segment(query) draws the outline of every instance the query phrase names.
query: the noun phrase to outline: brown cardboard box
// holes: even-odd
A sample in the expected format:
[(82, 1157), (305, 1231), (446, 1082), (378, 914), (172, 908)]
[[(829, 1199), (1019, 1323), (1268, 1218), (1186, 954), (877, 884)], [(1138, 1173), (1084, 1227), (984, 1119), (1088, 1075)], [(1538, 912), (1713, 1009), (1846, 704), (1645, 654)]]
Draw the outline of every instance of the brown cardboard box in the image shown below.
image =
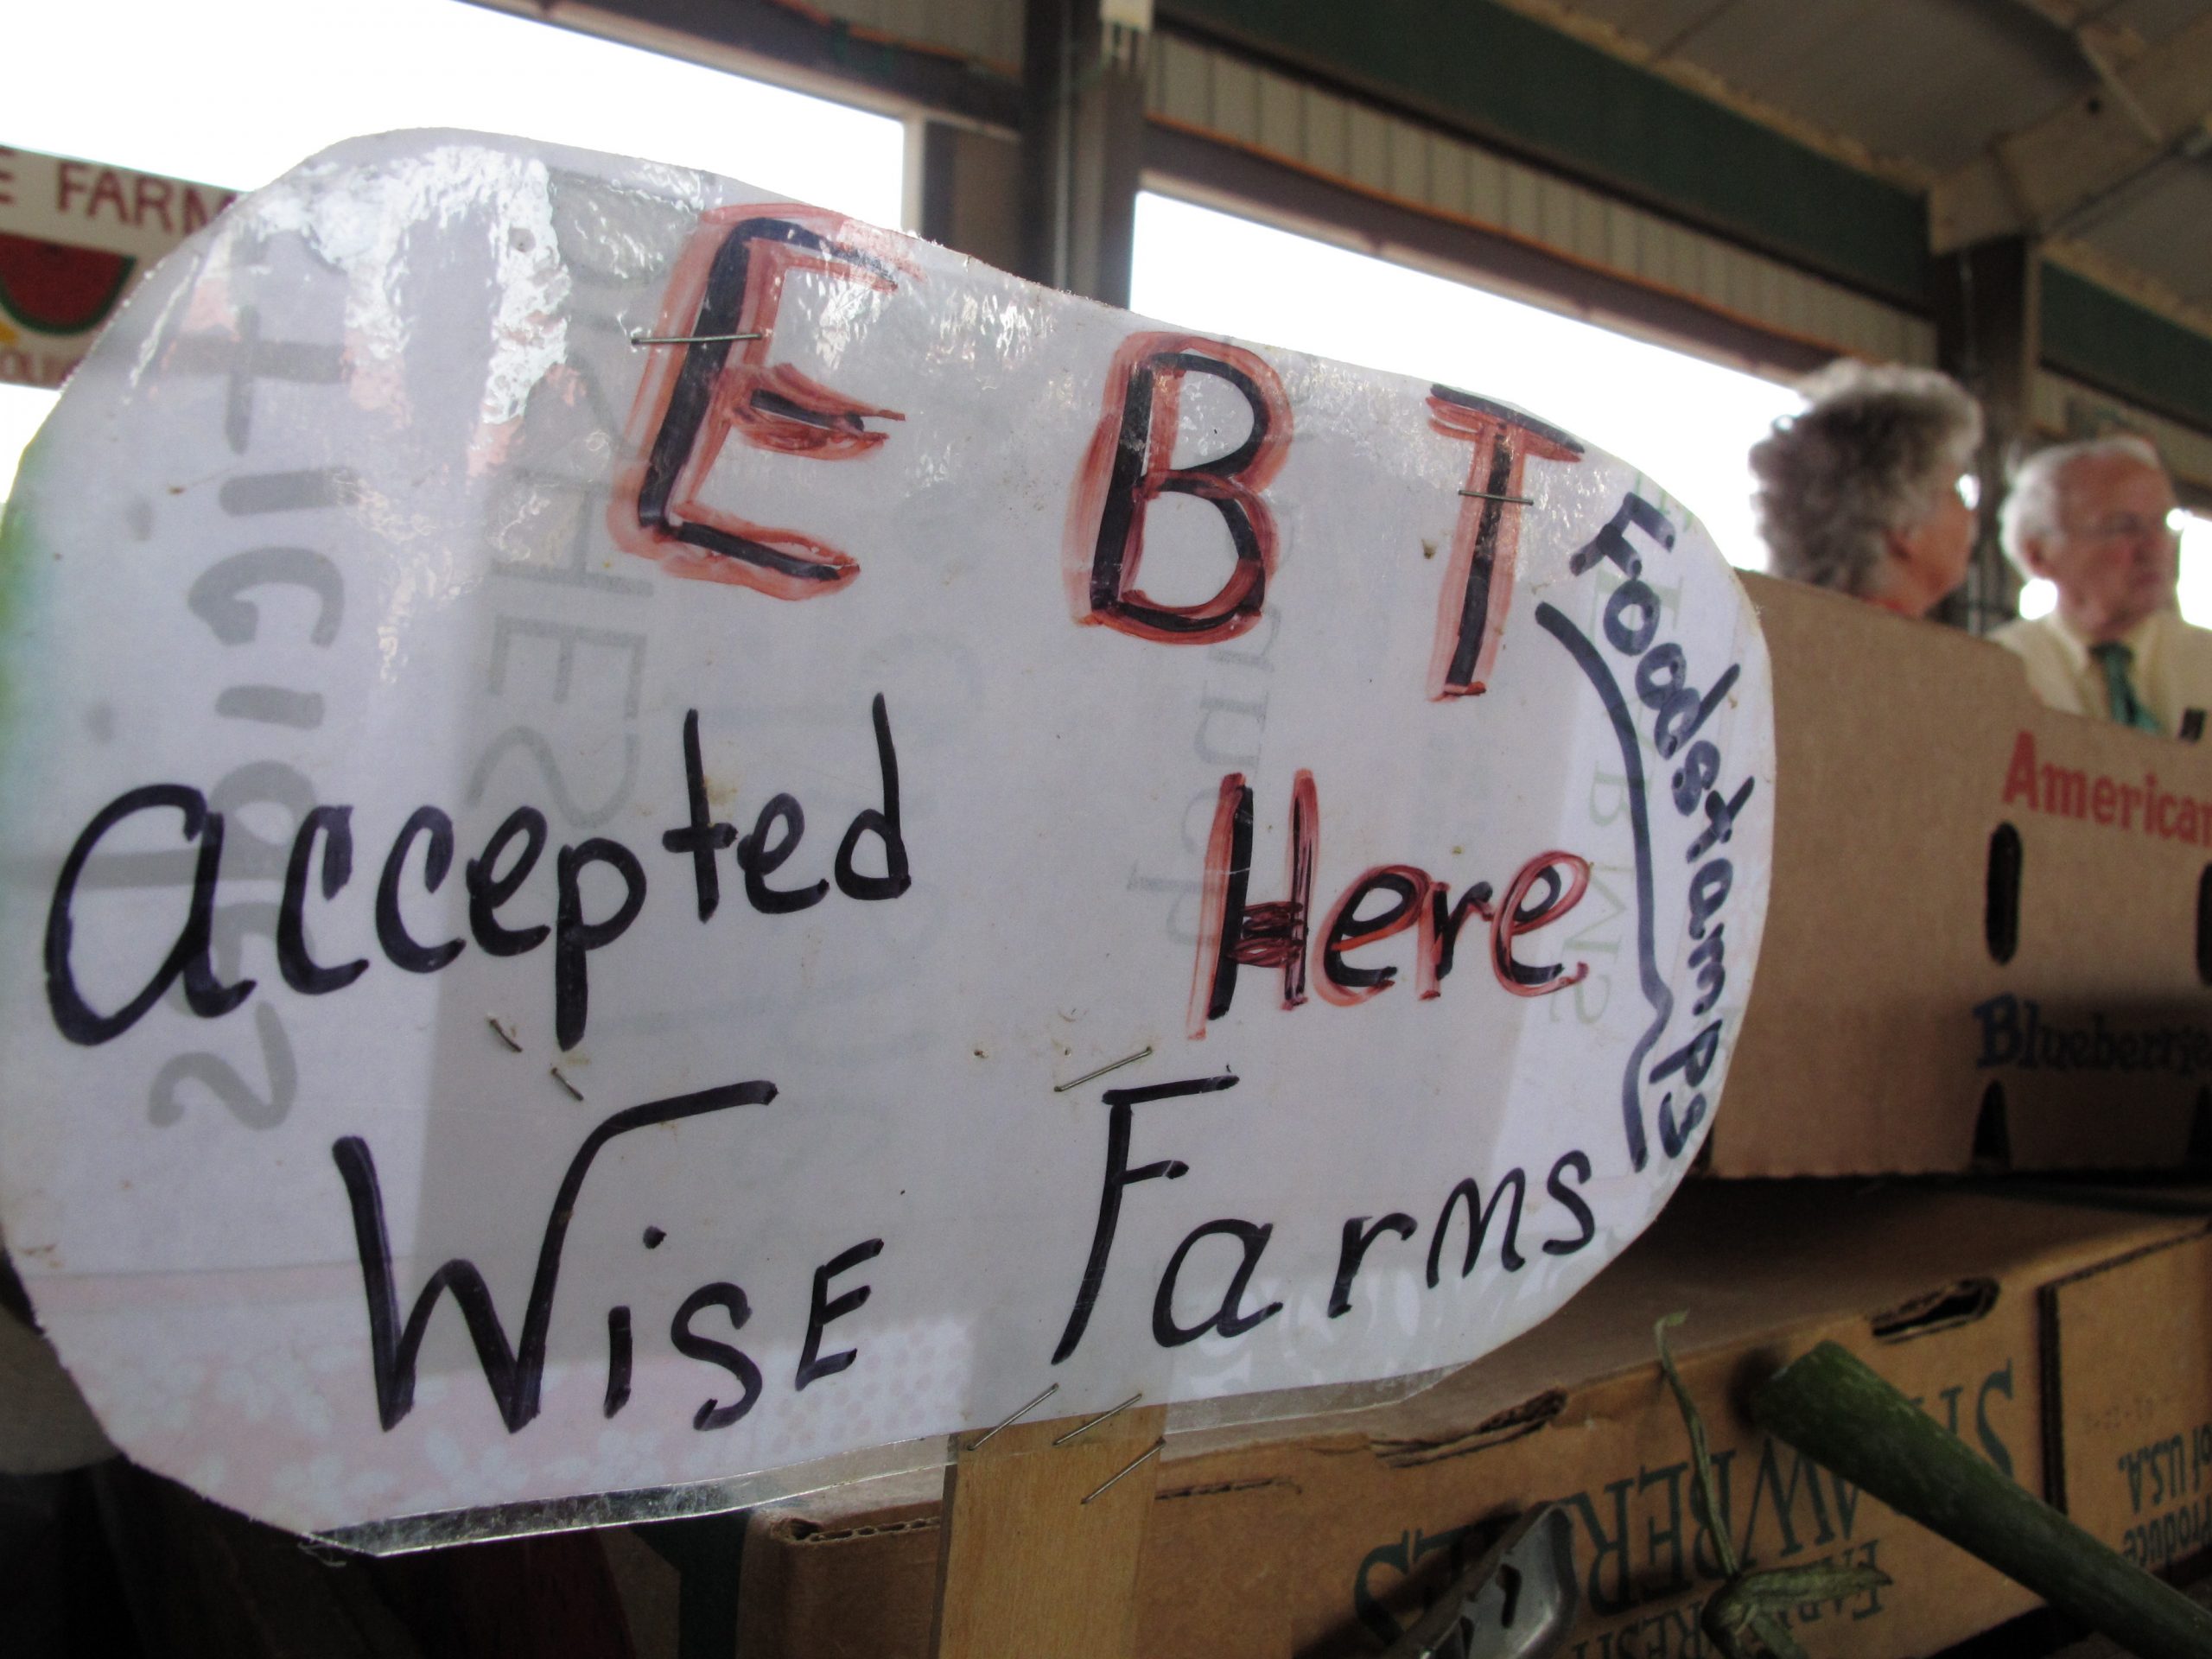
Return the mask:
[(2135, 1561), (2157, 1568), (2183, 1565), (2212, 1549), (2212, 1237), (2177, 1240), (2072, 1275), (2044, 1289), (2046, 1377), (2058, 1446), (2046, 1465), (2046, 1496), (2083, 1527)]
[[(1940, 1649), (2028, 1609), (2028, 1593), (1755, 1430), (1739, 1405), (1746, 1382), (1825, 1338), (1856, 1351), (1977, 1452), (2034, 1491), (2046, 1484), (2046, 1430), (2044, 1288), (2055, 1286), (2079, 1329), (2094, 1315), (2118, 1331), (2146, 1323), (2139, 1295), (2173, 1292), (2133, 1264), (2168, 1260), (2202, 1306), (2212, 1293), (2212, 1255), (2202, 1216), (2140, 1214), (1963, 1191), (1713, 1182), (1687, 1187), (1648, 1236), (1546, 1325), (1401, 1405), (1295, 1422), (1170, 1437), (1141, 1575), (1138, 1648), (1146, 1659), (1309, 1659), (1376, 1652), (1508, 1516), (1546, 1497), (1566, 1501), (1576, 1519), (1586, 1613), (1568, 1651), (1582, 1659), (1700, 1654), (1696, 1615), (1716, 1576), (1712, 1547), (1689, 1515), (1688, 1436), (1653, 1360), (1651, 1325), (1662, 1313), (1688, 1310), (1675, 1347), (1713, 1440), (1729, 1530), (1758, 1564), (1866, 1561), (1891, 1573), (1893, 1587), (1842, 1603), (1802, 1607), (1793, 1623), (1813, 1654), (1902, 1655)], [(898, 1493), (831, 1493), (755, 1515), (745, 1556), (741, 1654), (880, 1658), (926, 1654), (936, 1577), (937, 1505), (927, 1481)], [(2154, 1399), (2143, 1421), (2164, 1424), (2177, 1408)]]
[(2016, 658), (1986, 642), (1797, 584), (1746, 577), (1773, 660), (1777, 752), (1774, 883), (1763, 950), (1710, 1149), (1716, 1174), (1783, 1175), (2109, 1166), (2172, 1166), (2212, 1151), (2212, 753), (2196, 746), (2046, 710), (2031, 696)]

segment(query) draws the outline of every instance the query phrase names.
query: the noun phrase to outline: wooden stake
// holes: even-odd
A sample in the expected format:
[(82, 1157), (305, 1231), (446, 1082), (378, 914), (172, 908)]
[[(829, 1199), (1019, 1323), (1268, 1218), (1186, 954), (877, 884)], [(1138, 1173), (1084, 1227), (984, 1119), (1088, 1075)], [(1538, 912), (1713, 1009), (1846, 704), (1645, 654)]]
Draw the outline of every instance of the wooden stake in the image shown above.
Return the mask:
[(999, 1659), (1007, 1655), (1052, 1655), (1057, 1659), (1128, 1659), (1135, 1643), (1136, 1574), (1156, 1485), (1165, 1407), (1125, 1408), (1069, 1439), (1085, 1417), (1005, 1427), (978, 1448), (972, 1434), (947, 1471), (938, 1611), (932, 1648), (936, 1659)]
[(2120, 1555), (1980, 1459), (1856, 1357), (1833, 1343), (1824, 1343), (1780, 1371), (1752, 1395), (1750, 1412), (1756, 1423), (1898, 1511), (1963, 1548), (2069, 1614), (2137, 1654), (2177, 1659), (2212, 1656), (2212, 1614)]

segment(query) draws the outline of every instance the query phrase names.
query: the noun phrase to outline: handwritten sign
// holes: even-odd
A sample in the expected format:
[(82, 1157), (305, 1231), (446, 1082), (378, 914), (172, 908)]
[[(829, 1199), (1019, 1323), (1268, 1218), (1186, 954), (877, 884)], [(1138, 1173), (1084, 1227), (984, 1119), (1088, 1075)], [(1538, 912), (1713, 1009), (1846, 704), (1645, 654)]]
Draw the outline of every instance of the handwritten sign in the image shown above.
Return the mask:
[(995, 1421), (1056, 1381), (1056, 1414), (1408, 1375), (1478, 1356), (1554, 1311), (1651, 1219), (1705, 1135), (1751, 982), (1768, 887), (1772, 749), (1767, 664), (1749, 607), (1707, 536), (1650, 481), (1541, 420), (1469, 391), (1181, 333), (1025, 283), (920, 242), (697, 174), (486, 137), (411, 134), (343, 145), (240, 204), (156, 270), (71, 385), (5, 518), (5, 864), (0, 864), (0, 1222), (44, 1326), (118, 1443), (222, 1502), (296, 1529), (734, 1476)]
[(211, 221), (234, 194), (183, 181), (0, 146), (0, 380), (44, 387), (58, 387), (83, 356), (143, 268)]

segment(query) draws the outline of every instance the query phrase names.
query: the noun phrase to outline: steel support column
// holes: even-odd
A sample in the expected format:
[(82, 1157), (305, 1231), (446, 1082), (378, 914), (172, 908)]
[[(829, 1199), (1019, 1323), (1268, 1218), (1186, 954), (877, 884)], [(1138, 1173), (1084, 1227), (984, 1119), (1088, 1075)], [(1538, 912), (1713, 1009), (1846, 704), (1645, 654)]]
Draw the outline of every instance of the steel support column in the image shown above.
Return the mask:
[(1024, 149), (1019, 141), (934, 119), (918, 120), (910, 143), (918, 198), (908, 218), (921, 236), (1004, 270), (1021, 271), (1028, 258), (1028, 240), (1022, 220)]
[(1144, 57), (1149, 33), (1111, 18), (1149, 10), (1122, 0), (1028, 0), (1026, 15), (1024, 133), (1021, 203), (1027, 246), (1020, 273), (1059, 289), (1119, 306), (1128, 303), (1135, 199), (1141, 169), (1144, 126)]
[(1997, 508), (2006, 490), (2008, 467), (2034, 440), (2033, 397), (2040, 363), (2041, 264), (2038, 250), (2031, 238), (2009, 236), (1942, 255), (1935, 261), (1938, 359), (1941, 366), (1958, 378), (1981, 403), (1986, 418), (1985, 437), (1974, 467), (1980, 490), (1980, 524), (1974, 559), (1965, 584), (1939, 612), (1944, 620), (1983, 634), (2014, 617), (2021, 578), (2003, 554), (1997, 529)]

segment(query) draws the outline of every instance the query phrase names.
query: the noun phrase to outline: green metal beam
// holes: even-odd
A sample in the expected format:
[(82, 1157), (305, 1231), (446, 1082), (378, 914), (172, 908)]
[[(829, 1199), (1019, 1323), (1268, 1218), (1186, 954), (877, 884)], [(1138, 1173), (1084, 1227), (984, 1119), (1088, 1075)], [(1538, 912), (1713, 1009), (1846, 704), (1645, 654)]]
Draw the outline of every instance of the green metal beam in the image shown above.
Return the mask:
[[(1458, 130), (1925, 315), (1933, 308), (1935, 286), (1923, 197), (1827, 156), (1656, 75), (1489, 0), (1156, 0), (1161, 22), (1449, 130)], [(858, 81), (1003, 129), (1020, 125), (1019, 87), (1009, 80), (923, 53), (849, 41), (842, 24), (817, 22), (771, 0), (594, 0), (600, 9)], [(2162, 317), (2060, 266), (2046, 264), (2042, 277), (2041, 354), (2049, 365), (2109, 393), (2212, 433), (2212, 338)], [(478, 0), (513, 10), (522, 0)]]
[[(784, 0), (588, 0), (590, 10), (642, 24), (657, 32), (728, 48), (1002, 130), (1018, 130), (1023, 118), (1020, 82), (982, 63), (964, 60), (949, 53), (877, 37), (810, 5), (788, 3)], [(470, 0), (493, 10), (540, 16), (537, 0)], [(621, 35), (601, 24), (588, 27), (568, 16), (554, 11), (545, 19), (555, 26)]]
[(1828, 157), (1657, 76), (1488, 0), (1158, 0), (1162, 20), (1507, 148), (1874, 294), (1923, 309), (1929, 304), (1930, 275), (1923, 197)]
[(2152, 312), (2054, 263), (2045, 262), (2042, 277), (2041, 341), (2043, 359), (2050, 366), (2104, 391), (2202, 430), (2212, 430), (2212, 338)]

